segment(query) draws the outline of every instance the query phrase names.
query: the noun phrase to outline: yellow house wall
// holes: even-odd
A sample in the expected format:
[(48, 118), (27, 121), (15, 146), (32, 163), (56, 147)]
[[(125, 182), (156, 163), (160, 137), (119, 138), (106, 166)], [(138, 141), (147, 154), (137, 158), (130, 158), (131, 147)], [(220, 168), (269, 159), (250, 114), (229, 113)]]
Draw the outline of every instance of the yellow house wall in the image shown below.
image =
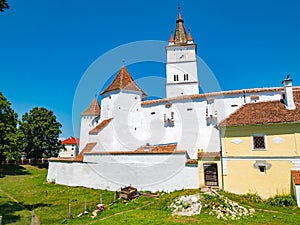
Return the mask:
[[(288, 156), (300, 156), (300, 124), (285, 124), (283, 125), (267, 125), (261, 126), (261, 125), (241, 127), (232, 127), (228, 128), (224, 131), (224, 136), (222, 139), (222, 146), (223, 156)], [(262, 134), (266, 135), (266, 150), (253, 150), (252, 143), (252, 134)], [(282, 139), (282, 143), (276, 143), (276, 139)], [(237, 141), (241, 143), (233, 143)]]
[(205, 159), (203, 160), (199, 160), (198, 163), (199, 186), (201, 188), (205, 187), (204, 169), (203, 163), (204, 164), (217, 164), (218, 174), (218, 180), (219, 188), (222, 188), (222, 173), (220, 160), (213, 160)]
[(288, 160), (284, 161), (274, 160), (267, 160), (267, 163), (270, 163), (272, 165), (270, 169), (265, 171), (267, 173), (261, 173), (258, 168), (254, 168), (255, 160), (233, 160), (227, 162), (227, 175), (224, 176), (224, 189), (227, 191), (239, 194), (254, 193), (258, 193), (261, 197), (266, 198), (276, 195), (276, 194), (291, 193), (291, 178), (290, 169), (295, 166)]

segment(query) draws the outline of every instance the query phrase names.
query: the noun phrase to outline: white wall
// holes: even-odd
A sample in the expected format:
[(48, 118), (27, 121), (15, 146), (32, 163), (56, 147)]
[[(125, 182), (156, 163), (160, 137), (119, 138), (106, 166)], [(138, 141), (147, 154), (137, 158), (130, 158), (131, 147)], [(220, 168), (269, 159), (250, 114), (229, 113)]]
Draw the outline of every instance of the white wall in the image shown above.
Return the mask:
[(94, 119), (98, 116), (85, 115), (87, 116), (81, 116), (81, 122), (80, 133), (80, 137), (79, 152), (85, 147), (88, 142), (89, 144), (89, 131), (90, 131), (94, 128), (99, 124), (99, 120), (98, 119), (96, 120)]
[(78, 155), (78, 151), (79, 151), (78, 145), (68, 145), (70, 144), (66, 145), (65, 146), (66, 149), (61, 149), (59, 153), (58, 157), (74, 157)]
[(48, 182), (54, 181), (58, 184), (62, 184), (72, 186), (81, 186), (99, 189), (117, 190), (121, 187), (128, 185), (132, 185), (140, 190), (159, 191), (163, 190), (168, 191), (172, 191), (187, 188), (198, 188), (198, 167), (193, 167), (185, 166), (186, 159), (185, 154), (177, 154), (169, 155), (165, 154), (129, 155), (103, 155), (87, 154), (85, 157), (86, 162), (82, 163), (71, 162), (50, 161), (49, 166), (47, 180)]
[(298, 207), (300, 207), (300, 185), (294, 185), (295, 194)]

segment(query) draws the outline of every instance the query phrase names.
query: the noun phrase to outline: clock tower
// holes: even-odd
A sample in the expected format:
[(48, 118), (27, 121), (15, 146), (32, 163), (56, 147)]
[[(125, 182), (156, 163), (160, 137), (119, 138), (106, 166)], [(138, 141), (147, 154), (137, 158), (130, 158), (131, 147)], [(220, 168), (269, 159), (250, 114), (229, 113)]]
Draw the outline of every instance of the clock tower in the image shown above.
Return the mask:
[(176, 28), (174, 36), (171, 32), (169, 43), (166, 47), (167, 56), (166, 69), (167, 80), (166, 83), (166, 97), (168, 98), (186, 95), (199, 94), (199, 86), (197, 70), (197, 57), (196, 53), (197, 47), (193, 40), (189, 29), (187, 35), (184, 25), (184, 21), (180, 13), (180, 6), (178, 6), (178, 17), (176, 21)]

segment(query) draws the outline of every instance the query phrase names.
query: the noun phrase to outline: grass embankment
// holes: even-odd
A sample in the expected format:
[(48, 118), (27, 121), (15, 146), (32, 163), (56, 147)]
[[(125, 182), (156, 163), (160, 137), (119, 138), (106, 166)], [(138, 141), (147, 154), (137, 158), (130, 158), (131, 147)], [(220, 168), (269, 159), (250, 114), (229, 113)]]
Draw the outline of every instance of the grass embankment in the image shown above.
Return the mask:
[[(125, 204), (120, 200), (115, 204), (108, 206), (114, 199), (114, 193), (109, 191), (63, 186), (46, 182), (47, 169), (30, 166), (4, 166), (0, 171), (0, 216), (3, 215), (3, 224), (30, 224), (31, 218), (31, 210), (34, 209), (37, 218), (35, 219), (41, 224), (123, 224), (222, 224), (300, 224), (300, 210), (296, 207), (276, 207), (267, 205), (265, 202), (258, 202), (254, 199), (227, 193), (222, 193), (231, 199), (246, 207), (253, 207), (256, 211), (252, 217), (244, 217), (236, 221), (229, 221), (219, 220), (214, 216), (209, 215), (209, 210), (203, 207), (200, 215), (189, 217), (172, 216), (168, 207), (175, 198), (182, 195), (199, 193), (199, 190), (185, 190), (163, 195), (157, 199), (153, 198), (141, 197)], [(100, 194), (102, 195), (103, 203), (107, 205), (107, 209), (99, 214), (96, 218), (91, 219), (91, 213), (99, 202)], [(84, 200), (90, 215), (80, 217), (76, 216), (84, 210)], [(71, 203), (71, 219), (68, 219), (68, 203)]]

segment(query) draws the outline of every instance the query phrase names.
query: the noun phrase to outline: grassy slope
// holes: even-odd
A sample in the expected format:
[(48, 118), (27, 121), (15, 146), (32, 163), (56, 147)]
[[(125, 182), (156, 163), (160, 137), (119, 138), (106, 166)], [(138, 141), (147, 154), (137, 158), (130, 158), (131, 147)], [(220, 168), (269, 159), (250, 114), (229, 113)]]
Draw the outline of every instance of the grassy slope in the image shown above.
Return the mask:
[[(252, 203), (239, 196), (228, 194), (232, 200), (234, 200), (245, 206), (251, 206), (257, 210), (253, 217), (245, 217), (238, 221), (227, 221), (217, 220), (215, 216), (209, 216), (207, 210), (203, 209), (199, 216), (189, 217), (185, 217), (171, 216), (168, 207), (174, 198), (181, 195), (197, 193), (197, 190), (189, 190), (179, 191), (164, 195), (158, 199), (142, 197), (125, 204), (120, 201), (116, 204), (110, 206), (97, 217), (94, 219), (90, 218), (91, 214), (78, 218), (77, 215), (83, 211), (84, 200), (86, 200), (88, 211), (91, 212), (99, 202), (99, 197), (102, 193), (103, 201), (107, 205), (113, 201), (114, 193), (108, 191), (74, 187), (69, 187), (47, 183), (46, 178), (47, 170), (29, 166), (10, 166), (0, 170), (0, 215), (2, 215), (4, 224), (29, 224), (31, 220), (31, 215), (30, 210), (34, 209), (39, 220), (44, 224), (125, 224), (209, 224), (213, 223), (216, 224), (300, 224), (300, 210), (296, 207), (281, 208), (268, 206), (262, 203), (258, 204)], [(72, 214), (72, 219), (67, 219), (67, 210), (68, 202), (71, 204)]]

